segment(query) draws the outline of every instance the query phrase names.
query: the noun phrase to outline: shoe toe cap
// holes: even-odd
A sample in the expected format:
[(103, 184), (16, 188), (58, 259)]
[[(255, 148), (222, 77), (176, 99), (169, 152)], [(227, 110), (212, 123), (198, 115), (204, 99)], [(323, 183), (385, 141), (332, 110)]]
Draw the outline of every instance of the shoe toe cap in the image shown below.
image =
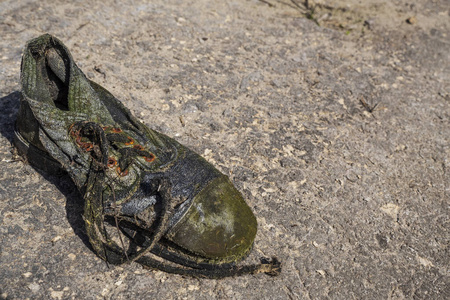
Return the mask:
[(192, 205), (176, 225), (168, 232), (167, 237), (172, 241), (183, 248), (193, 253), (210, 259), (214, 259), (225, 262), (237, 261), (245, 256), (251, 249), (257, 230), (257, 224), (256, 219), (250, 208), (246, 203), (241, 194), (232, 184), (226, 176), (221, 176), (212, 181), (194, 197)]

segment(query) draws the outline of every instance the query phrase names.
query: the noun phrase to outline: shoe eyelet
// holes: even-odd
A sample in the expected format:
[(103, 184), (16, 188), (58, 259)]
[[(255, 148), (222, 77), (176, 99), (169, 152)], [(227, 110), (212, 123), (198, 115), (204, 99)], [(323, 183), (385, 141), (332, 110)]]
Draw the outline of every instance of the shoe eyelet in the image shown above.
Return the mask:
[(112, 157), (109, 157), (108, 159), (107, 166), (110, 168), (112, 168), (117, 165), (117, 161)]
[(127, 137), (129, 141), (124, 144), (128, 146), (129, 145), (133, 145), (134, 144), (134, 140), (130, 137)]
[(122, 129), (120, 128), (113, 128), (110, 130), (114, 133), (121, 133), (122, 131)]
[(149, 156), (145, 156), (143, 157), (145, 161), (149, 162), (153, 162), (155, 159), (155, 155), (151, 154)]
[(93, 144), (91, 143), (83, 143), (81, 146), (82, 149), (88, 152), (92, 151), (93, 149)]
[(116, 171), (118, 175), (123, 177), (124, 176), (128, 175), (129, 172), (128, 169), (127, 169), (123, 171), (122, 172), (119, 166), (116, 168)]

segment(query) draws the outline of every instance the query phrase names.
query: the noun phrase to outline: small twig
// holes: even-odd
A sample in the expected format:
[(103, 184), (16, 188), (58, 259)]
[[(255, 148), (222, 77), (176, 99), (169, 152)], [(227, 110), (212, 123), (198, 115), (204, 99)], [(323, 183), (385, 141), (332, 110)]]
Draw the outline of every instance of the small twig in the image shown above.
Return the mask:
[[(304, 11), (304, 7), (303, 7), (294, 0), (291, 0), (292, 3), (300, 10)], [(305, 5), (304, 5), (308, 10), (308, 1), (305, 1)]]
[(360, 102), (365, 109), (370, 113), (372, 113), (378, 105), (380, 103), (376, 103), (374, 106), (370, 107), (370, 105), (364, 100), (365, 99), (361, 97), (360, 100)]
[(76, 29), (77, 31), (82, 29), (84, 27), (90, 23), (90, 21), (87, 22), (82, 24)]
[(182, 127), (186, 127), (184, 126), (186, 125), (184, 119), (182, 115), (180, 115), (179, 118), (180, 124), (181, 122)]
[(275, 5), (265, 0), (258, 0), (261, 2), (266, 4), (270, 7), (275, 7)]

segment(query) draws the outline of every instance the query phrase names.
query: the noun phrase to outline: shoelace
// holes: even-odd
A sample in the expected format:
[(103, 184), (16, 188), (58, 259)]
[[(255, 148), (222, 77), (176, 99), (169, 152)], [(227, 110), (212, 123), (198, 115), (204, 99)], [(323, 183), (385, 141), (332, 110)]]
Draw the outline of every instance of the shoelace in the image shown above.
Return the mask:
[[(111, 156), (108, 156), (105, 165), (109, 168), (116, 168), (117, 175), (124, 176), (128, 175), (128, 168), (134, 161), (136, 157), (141, 156), (145, 161), (150, 163), (155, 160), (155, 155), (137, 143), (134, 139), (127, 135), (119, 128), (104, 126), (101, 128), (105, 134), (103, 144), (105, 144), (105, 140), (120, 156), (118, 160)], [(69, 130), (71, 136), (74, 138), (77, 145), (86, 152), (95, 152), (98, 146), (96, 142), (96, 137), (102, 135), (99, 132), (98, 124), (93, 122), (77, 122), (72, 125)]]
[[(128, 173), (128, 168), (137, 156), (142, 156), (146, 161), (151, 162), (155, 159), (154, 155), (135, 142), (131, 137), (124, 135), (122, 130), (118, 128), (102, 127), (94, 122), (82, 122), (75, 122), (69, 129), (70, 135), (75, 139), (75, 143), (83, 150), (90, 153), (93, 162), (86, 185), (85, 200), (85, 210), (84, 215), (86, 226), (86, 230), (93, 247), (100, 256), (107, 261), (115, 263), (121, 263), (138, 260), (152, 249), (161, 238), (167, 229), (169, 217), (171, 213), (170, 206), (170, 201), (167, 201), (168, 197), (162, 197), (162, 207), (158, 222), (156, 229), (150, 236), (150, 244), (139, 251), (130, 254), (107, 237), (103, 222), (103, 202), (102, 192), (104, 187), (106, 175), (104, 171), (106, 167), (116, 167), (117, 173), (121, 176), (126, 176)], [(120, 156), (118, 164), (114, 158), (108, 156), (108, 146), (119, 152)]]

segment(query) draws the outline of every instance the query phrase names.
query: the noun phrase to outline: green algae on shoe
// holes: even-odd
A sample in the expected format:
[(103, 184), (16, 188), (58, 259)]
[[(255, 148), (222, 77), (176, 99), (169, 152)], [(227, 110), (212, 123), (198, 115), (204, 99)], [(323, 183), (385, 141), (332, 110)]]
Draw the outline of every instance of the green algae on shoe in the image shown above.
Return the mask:
[[(135, 118), (123, 104), (101, 86), (87, 79), (75, 63), (68, 49), (56, 38), (46, 34), (28, 42), (24, 51), (21, 68), (21, 103), (16, 124), (15, 143), (20, 152), (27, 157), (29, 162), (44, 171), (53, 173), (63, 171), (68, 173), (83, 196), (85, 204), (84, 215), (86, 232), (92, 246), (99, 257), (113, 264), (135, 261), (145, 266), (173, 273), (197, 277), (214, 278), (264, 272), (270, 275), (277, 275), (280, 271), (280, 264), (276, 258), (253, 265), (237, 265), (251, 250), (257, 229), (256, 218), (238, 190), (234, 187), (229, 179), (200, 156), (167, 136), (150, 129)], [(108, 223), (120, 230), (119, 241), (114, 240), (107, 232)], [(153, 259), (152, 255), (160, 256), (164, 261)]]

